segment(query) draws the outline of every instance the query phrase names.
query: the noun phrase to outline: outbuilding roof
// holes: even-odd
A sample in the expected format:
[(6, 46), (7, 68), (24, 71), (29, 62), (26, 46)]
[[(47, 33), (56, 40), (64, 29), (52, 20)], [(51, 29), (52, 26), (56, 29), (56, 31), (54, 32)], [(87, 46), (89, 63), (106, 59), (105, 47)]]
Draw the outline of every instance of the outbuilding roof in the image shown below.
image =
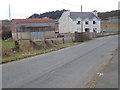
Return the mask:
[(56, 22), (52, 19), (45, 18), (43, 19), (12, 19), (17, 23), (51, 23)]
[(83, 19), (87, 18), (91, 19), (95, 17), (98, 19), (100, 18), (96, 16), (91, 12), (70, 12), (70, 18), (73, 19), (77, 19), (79, 17)]

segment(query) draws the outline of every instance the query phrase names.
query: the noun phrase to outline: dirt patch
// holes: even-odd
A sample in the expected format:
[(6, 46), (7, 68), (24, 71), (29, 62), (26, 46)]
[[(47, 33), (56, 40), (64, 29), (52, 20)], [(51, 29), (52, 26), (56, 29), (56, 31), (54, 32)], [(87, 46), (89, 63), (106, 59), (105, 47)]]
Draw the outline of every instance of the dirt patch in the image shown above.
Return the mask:
[(90, 81), (86, 84), (84, 88), (95, 88), (97, 81), (99, 78), (100, 77), (104, 74), (101, 72), (105, 72), (106, 69), (108, 65), (112, 60), (114, 55), (117, 53), (118, 49), (114, 49), (116, 50), (112, 51), (112, 53), (105, 58), (105, 63), (99, 68), (98, 73), (95, 74)]

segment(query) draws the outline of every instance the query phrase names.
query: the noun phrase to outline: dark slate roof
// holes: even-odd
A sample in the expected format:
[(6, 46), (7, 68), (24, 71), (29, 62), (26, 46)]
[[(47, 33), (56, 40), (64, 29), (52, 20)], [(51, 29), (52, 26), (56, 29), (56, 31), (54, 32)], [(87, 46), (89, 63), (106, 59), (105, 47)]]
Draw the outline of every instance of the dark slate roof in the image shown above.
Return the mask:
[(91, 19), (95, 17), (98, 19), (100, 19), (100, 18), (96, 16), (91, 12), (70, 12), (70, 18), (73, 19), (77, 19), (79, 17), (83, 19), (87, 18)]

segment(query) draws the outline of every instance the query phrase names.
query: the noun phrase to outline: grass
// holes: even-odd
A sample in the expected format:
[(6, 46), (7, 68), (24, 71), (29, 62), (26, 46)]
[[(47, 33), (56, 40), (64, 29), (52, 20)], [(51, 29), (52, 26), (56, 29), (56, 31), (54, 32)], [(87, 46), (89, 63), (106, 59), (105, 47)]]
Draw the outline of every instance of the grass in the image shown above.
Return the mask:
[(2, 48), (10, 48), (14, 47), (14, 42), (12, 41), (8, 41), (10, 42), (2, 40)]
[[(80, 44), (80, 42), (71, 42), (73, 43), (68, 43), (56, 45), (54, 48), (45, 49), (37, 50), (28, 51), (24, 52), (25, 53), (19, 52), (11, 53), (11, 54), (7, 56), (3, 56), (2, 59), (2, 63), (5, 63), (13, 61), (18, 60), (29, 57), (42, 54), (54, 51), (64, 48), (76, 45)], [(9, 46), (12, 46), (12, 43), (10, 42), (11, 45)]]

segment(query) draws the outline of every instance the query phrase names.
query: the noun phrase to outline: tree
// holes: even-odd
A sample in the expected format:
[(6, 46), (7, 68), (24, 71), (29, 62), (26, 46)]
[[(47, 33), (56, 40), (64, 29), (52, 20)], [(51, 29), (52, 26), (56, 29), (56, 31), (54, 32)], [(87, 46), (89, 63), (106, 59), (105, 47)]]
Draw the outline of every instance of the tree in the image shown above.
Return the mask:
[(34, 14), (29, 17), (30, 18), (39, 18), (39, 14), (35, 14), (37, 13)]
[(29, 17), (30, 18), (42, 18), (46, 17), (54, 19), (59, 19), (62, 14), (64, 11), (69, 11), (64, 9), (63, 10), (59, 10), (46, 12), (39, 15), (40, 14), (34, 14)]

